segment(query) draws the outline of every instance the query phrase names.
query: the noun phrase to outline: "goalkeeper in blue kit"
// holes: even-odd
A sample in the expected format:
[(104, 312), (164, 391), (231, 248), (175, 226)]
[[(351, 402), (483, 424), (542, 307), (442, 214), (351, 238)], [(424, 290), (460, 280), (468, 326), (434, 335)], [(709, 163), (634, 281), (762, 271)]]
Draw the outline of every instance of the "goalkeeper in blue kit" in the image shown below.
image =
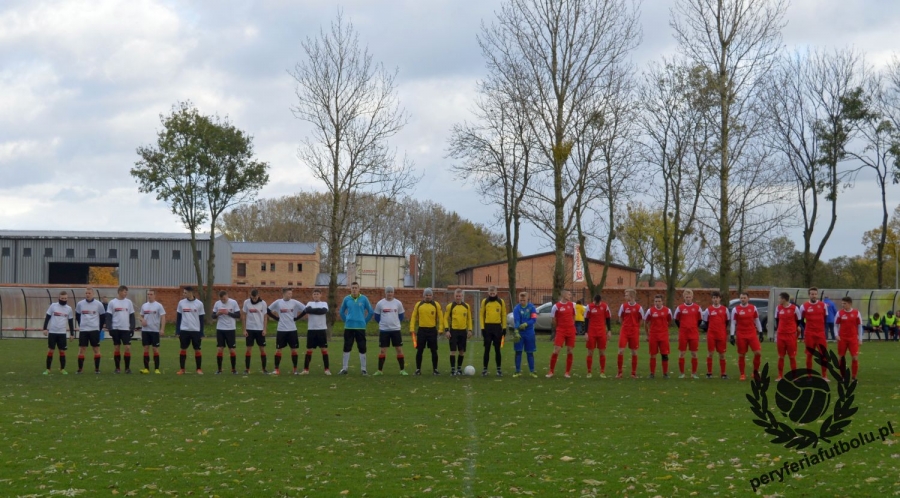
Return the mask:
[(515, 370), (513, 377), (517, 377), (521, 376), (521, 368), (522, 356), (523, 350), (527, 355), (527, 360), (531, 377), (538, 377), (535, 370), (534, 355), (536, 348), (536, 340), (534, 326), (537, 320), (537, 311), (534, 305), (528, 301), (528, 294), (525, 292), (519, 292), (519, 304), (516, 305), (513, 311), (514, 323), (515, 327), (514, 332)]

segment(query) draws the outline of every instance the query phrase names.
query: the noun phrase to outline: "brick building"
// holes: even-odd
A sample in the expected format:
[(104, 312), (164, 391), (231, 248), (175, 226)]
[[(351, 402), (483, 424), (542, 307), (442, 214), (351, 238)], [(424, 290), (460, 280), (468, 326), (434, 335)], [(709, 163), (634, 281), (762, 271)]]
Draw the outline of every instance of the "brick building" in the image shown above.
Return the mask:
[(247, 242), (232, 242), (232, 281), (235, 285), (292, 287), (313, 286), (319, 271), (320, 259), (318, 243)]
[[(546, 252), (518, 258), (516, 282), (518, 289), (549, 289), (553, 287), (553, 271), (555, 264), (555, 252)], [(507, 269), (507, 260), (502, 260), (464, 268), (456, 272), (458, 285), (483, 287), (494, 285), (503, 288), (508, 286)], [(594, 280), (598, 282), (604, 266), (608, 266), (606, 287), (634, 287), (642, 270), (614, 263), (608, 264), (600, 260), (589, 258), (584, 266), (589, 269)], [(587, 286), (583, 283), (573, 284), (573, 259), (572, 254), (567, 253), (565, 262), (566, 288), (578, 290)]]

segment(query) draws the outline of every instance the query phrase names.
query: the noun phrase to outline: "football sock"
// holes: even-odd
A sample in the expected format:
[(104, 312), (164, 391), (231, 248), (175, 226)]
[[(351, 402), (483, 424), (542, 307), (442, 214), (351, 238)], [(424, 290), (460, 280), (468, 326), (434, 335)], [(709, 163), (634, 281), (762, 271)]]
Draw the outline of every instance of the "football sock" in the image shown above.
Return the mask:
[(183, 371), (185, 369), (186, 359), (186, 350), (182, 349), (179, 355), (180, 367)]
[(500, 344), (499, 340), (494, 342), (495, 358), (495, 362), (498, 372), (501, 368), (502, 362)]
[(662, 370), (664, 375), (668, 375), (669, 371), (668, 367), (668, 363), (669, 363), (667, 359), (663, 359), (661, 362), (662, 366)]
[(549, 372), (552, 373), (555, 371), (555, 367), (558, 359), (558, 353), (553, 353), (551, 356)]
[(236, 370), (236, 352), (233, 348), (230, 351), (230, 359), (232, 371)]
[(131, 357), (130, 351), (127, 351), (124, 353), (125, 367), (126, 370), (130, 369)]
[(378, 359), (378, 371), (382, 371), (384, 366), (385, 360), (385, 355), (383, 354), (379, 354)]
[(760, 367), (761, 361), (761, 355), (759, 354), (755, 354), (753, 360), (753, 370), (754, 372), (758, 372)]
[(250, 367), (251, 359), (252, 355), (250, 350), (247, 350), (246, 354), (245, 355), (245, 369), (249, 371)]
[(456, 371), (456, 355), (451, 354), (450, 357), (451, 373)]
[(528, 352), (527, 354), (526, 352), (528, 365), (530, 371), (533, 372), (535, 371), (535, 366), (534, 353), (530, 352)]
[(807, 370), (812, 370), (812, 366), (813, 362), (812, 356), (808, 351), (806, 354), (806, 366)]
[(437, 348), (435, 348), (431, 350), (431, 354), (433, 367), (434, 370), (437, 370), (439, 357), (438, 358), (438, 353)]
[(277, 350), (275, 354), (275, 358), (274, 362), (276, 370), (280, 368), (280, 366), (282, 355), (281, 350)]
[(617, 370), (619, 374), (622, 374), (623, 366), (623, 354), (619, 353), (617, 356)]
[(66, 365), (66, 352), (61, 350), (60, 349), (59, 354), (60, 369), (65, 369)]
[(601, 353), (599, 358), (600, 368), (601, 373), (605, 373), (606, 365), (606, 357), (604, 353)]
[(342, 364), (342, 369), (346, 371), (349, 367), (349, 364), (350, 352), (345, 352), (343, 353)]
[(739, 356), (739, 369), (740, 375), (744, 376), (745, 374), (745, 367), (746, 365), (745, 356), (741, 355), (743, 356)]
[(84, 355), (80, 354), (78, 356), (78, 369), (79, 371), (83, 369), (84, 359), (85, 359)]
[(650, 373), (651, 375), (655, 375), (657, 363), (657, 359), (656, 356), (652, 356), (650, 360)]
[(591, 373), (592, 372), (593, 358), (593, 354), (590, 350), (589, 354), (586, 358), (587, 373)]
[[(366, 353), (359, 353), (359, 357), (360, 361), (361, 369), (363, 372), (367, 371), (367, 358), (365, 354)], [(435, 354), (436, 356), (436, 351)]]
[(149, 352), (145, 352), (143, 355), (143, 359), (144, 367), (145, 369), (149, 369)]
[(631, 360), (631, 369), (632, 375), (636, 375), (637, 368), (638, 364), (638, 356), (636, 355), (632, 355)]
[(261, 364), (263, 370), (266, 370), (267, 366), (267, 356), (265, 351), (264, 350), (260, 352), (260, 356)]
[(119, 352), (114, 352), (114, 361), (115, 369), (118, 370), (120, 369), (121, 360), (121, 356)]
[(713, 364), (713, 360), (712, 357), (708, 357), (706, 360), (707, 369), (707, 373), (708, 375), (712, 375)]
[(691, 371), (692, 375), (696, 375), (698, 368), (698, 358), (692, 356), (691, 361)]
[(521, 369), (522, 355), (522, 351), (516, 351), (515, 354), (515, 371), (520, 373)]
[(720, 369), (721, 375), (725, 375), (726, 373), (726, 369), (727, 363), (725, 359), (720, 359), (719, 362)]
[(424, 349), (417, 349), (416, 356), (416, 370), (421, 370), (421, 366), (423, 357)]
[(851, 374), (852, 378), (856, 378), (857, 377), (858, 369), (858, 360), (854, 359), (851, 362)]
[(484, 347), (483, 362), (483, 370), (487, 370), (490, 358), (490, 344), (486, 342)]
[(685, 360), (683, 357), (679, 357), (678, 361), (679, 369), (680, 374), (684, 374)]
[(311, 360), (312, 354), (312, 350), (308, 349), (306, 352), (304, 362), (304, 370), (308, 370)]
[(567, 374), (571, 373), (571, 370), (573, 363), (574, 356), (573, 353), (567, 353), (566, 366), (566, 372)]
[(790, 363), (792, 371), (797, 369), (796, 357), (795, 356), (791, 356), (790, 359)]
[(216, 358), (217, 362), (217, 368), (220, 372), (222, 370), (223, 356), (223, 352), (219, 351), (221, 352), (217, 352)]
[(322, 349), (321, 352), (323, 363), (324, 368), (325, 370), (329, 370), (330, 369), (329, 364), (329, 357), (327, 349)]
[(404, 370), (405, 368), (405, 359), (404, 355), (400, 354), (398, 354), (397, 358), (400, 370)]
[(154, 368), (158, 370), (160, 366), (160, 358), (159, 354), (155, 354), (153, 355), (154, 363)]
[(48, 351), (46, 361), (46, 369), (49, 370), (51, 369), (53, 356), (53, 351), (51, 350), (52, 351)]
[(457, 358), (457, 365), (460, 370), (463, 368), (464, 358), (464, 352), (460, 351)]
[(298, 366), (298, 353), (296, 350), (292, 350), (291, 353), (292, 365), (295, 370)]
[(778, 377), (783, 377), (784, 362), (784, 358), (783, 357), (779, 357), (778, 362)]
[(202, 352), (199, 350), (195, 350), (195, 361), (197, 370), (201, 370), (202, 358)]

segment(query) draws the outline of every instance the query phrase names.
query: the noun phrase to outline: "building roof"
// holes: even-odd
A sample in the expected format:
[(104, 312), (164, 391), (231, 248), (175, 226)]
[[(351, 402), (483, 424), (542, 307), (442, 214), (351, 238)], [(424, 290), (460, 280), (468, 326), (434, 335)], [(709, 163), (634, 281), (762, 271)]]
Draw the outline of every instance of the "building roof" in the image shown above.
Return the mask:
[[(0, 239), (81, 239), (96, 240), (100, 239), (109, 240), (190, 240), (190, 233), (137, 232), (76, 231), (31, 230), (0, 230)], [(209, 240), (209, 233), (196, 233), (196, 240)], [(217, 238), (224, 237), (220, 233)]]
[(300, 254), (311, 255), (316, 254), (317, 247), (317, 243), (272, 242), (231, 242), (232, 254)]
[[(644, 270), (615, 263), (607, 263), (601, 260), (591, 258), (587, 258), (587, 262), (603, 265), (612, 268), (616, 268), (636, 273), (640, 273)], [(473, 269), (501, 264), (506, 264), (507, 260), (504, 259), (463, 268), (455, 272), (457, 274)], [(518, 261), (522, 261), (556, 254), (552, 251), (549, 252), (539, 253), (531, 255), (518, 257)], [(567, 252), (565, 256), (572, 257), (572, 254)]]

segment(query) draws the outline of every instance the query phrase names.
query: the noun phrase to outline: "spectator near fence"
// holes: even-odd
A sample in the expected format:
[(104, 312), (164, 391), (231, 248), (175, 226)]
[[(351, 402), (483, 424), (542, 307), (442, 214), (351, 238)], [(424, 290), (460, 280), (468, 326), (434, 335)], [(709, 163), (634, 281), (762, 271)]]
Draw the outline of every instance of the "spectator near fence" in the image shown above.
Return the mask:
[(871, 335), (873, 332), (880, 341), (883, 328), (883, 319), (877, 311), (871, 316), (869, 317), (868, 322), (863, 328), (864, 332), (869, 332), (869, 337), (871, 340)]
[(900, 324), (897, 317), (893, 311), (888, 311), (882, 320), (883, 322), (883, 329), (885, 336), (885, 340), (898, 340), (900, 337)]

